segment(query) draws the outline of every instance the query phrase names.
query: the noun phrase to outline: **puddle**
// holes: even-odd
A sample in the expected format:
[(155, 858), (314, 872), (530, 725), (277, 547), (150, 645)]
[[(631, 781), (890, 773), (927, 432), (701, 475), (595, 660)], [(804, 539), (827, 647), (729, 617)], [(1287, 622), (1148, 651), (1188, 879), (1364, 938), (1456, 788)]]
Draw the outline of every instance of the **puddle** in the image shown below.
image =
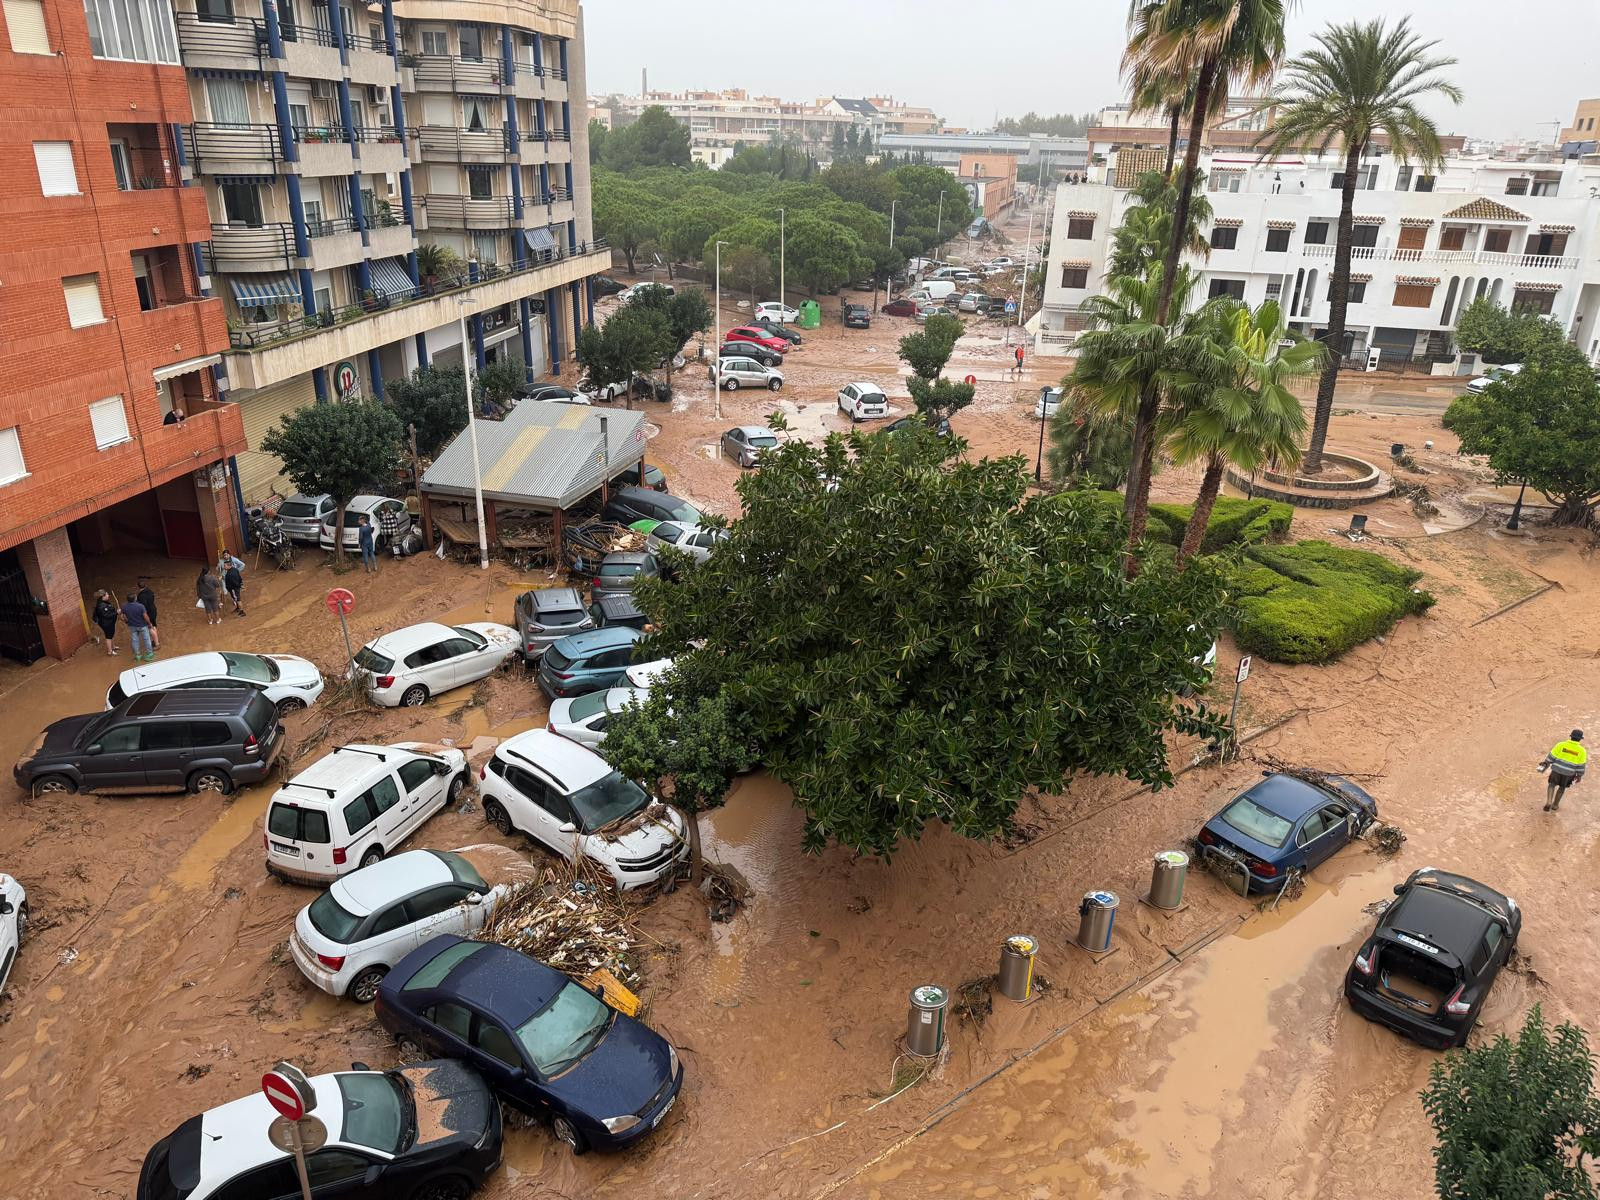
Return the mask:
[[(202, 833), (168, 876), (171, 882), (182, 888), (196, 888), (208, 885), (219, 865), (244, 841), (255, 833), (276, 788), (275, 784), (264, 784), (239, 791), (211, 826)], [(158, 898), (152, 893), (150, 901)]]

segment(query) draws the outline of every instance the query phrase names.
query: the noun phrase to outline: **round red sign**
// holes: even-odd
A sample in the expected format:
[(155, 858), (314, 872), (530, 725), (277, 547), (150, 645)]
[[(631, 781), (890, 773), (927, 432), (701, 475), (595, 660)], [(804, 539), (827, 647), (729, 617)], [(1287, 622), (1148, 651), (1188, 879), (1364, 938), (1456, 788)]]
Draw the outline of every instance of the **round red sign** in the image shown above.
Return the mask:
[(965, 377), (964, 382), (970, 386), (975, 386), (977, 382), (977, 376), (970, 374)]
[(326, 594), (325, 603), (331, 613), (348, 615), (353, 611), (355, 598), (352, 592), (345, 588), (333, 588)]
[(270, 1105), (281, 1115), (291, 1121), (299, 1121), (305, 1114), (305, 1105), (299, 1089), (289, 1077), (278, 1071), (270, 1071), (262, 1076), (262, 1090)]

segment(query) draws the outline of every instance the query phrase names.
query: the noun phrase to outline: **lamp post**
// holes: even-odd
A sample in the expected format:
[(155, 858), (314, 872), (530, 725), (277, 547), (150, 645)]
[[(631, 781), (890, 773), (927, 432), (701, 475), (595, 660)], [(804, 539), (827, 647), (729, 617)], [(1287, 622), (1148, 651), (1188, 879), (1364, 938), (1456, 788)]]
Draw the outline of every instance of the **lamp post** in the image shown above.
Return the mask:
[(786, 277), (785, 270), (786, 248), (785, 209), (780, 207), (778, 211), (780, 216), (780, 283), (779, 302), (780, 306), (786, 305)]
[[(718, 240), (715, 244), (715, 320), (716, 338), (721, 339), (720, 264), (720, 252), (726, 241)], [(713, 348), (714, 355), (712, 372), (714, 389), (714, 412), (717, 419), (721, 419), (720, 399), (721, 389), (720, 380), (721, 344), (719, 340)]]
[(897, 200), (891, 200), (891, 206), (889, 236), (889, 247), (893, 249), (895, 228), (895, 215)]
[(1046, 424), (1049, 408), (1048, 400), (1053, 390), (1050, 386), (1046, 385), (1040, 388), (1040, 427), (1038, 451), (1035, 476), (1036, 483), (1042, 482), (1042, 455)]
[(1524, 480), (1519, 489), (1519, 494), (1505, 529), (1512, 531), (1520, 530), (1520, 518), (1527, 484)]
[(481, 570), (487, 570), (489, 565), (484, 503), (481, 481), (481, 470), (473, 398), (473, 361), (467, 327), (467, 299), (462, 297), (457, 300), (466, 393), (469, 438), (472, 452), (473, 480)]
[(942, 210), (945, 194), (945, 190), (941, 190), (939, 194), (938, 215), (936, 225), (936, 236), (942, 244)]

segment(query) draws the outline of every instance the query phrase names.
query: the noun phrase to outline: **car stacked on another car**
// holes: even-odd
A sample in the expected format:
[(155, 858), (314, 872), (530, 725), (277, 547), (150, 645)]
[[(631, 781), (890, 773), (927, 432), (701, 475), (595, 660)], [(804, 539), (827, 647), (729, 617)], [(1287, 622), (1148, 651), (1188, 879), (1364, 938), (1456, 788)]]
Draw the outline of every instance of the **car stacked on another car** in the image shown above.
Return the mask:
[(705, 562), (718, 545), (729, 537), (727, 530), (706, 526), (681, 525), (674, 522), (661, 522), (654, 527), (645, 538), (648, 551), (657, 552), (664, 546), (669, 546), (686, 554), (697, 562)]
[(522, 657), (525, 663), (533, 664), (548, 646), (564, 637), (594, 627), (592, 618), (586, 610), (580, 593), (572, 586), (529, 590), (519, 594), (514, 604), (513, 622), (518, 631)]
[(853, 423), (866, 419), (885, 417), (889, 412), (889, 402), (886, 395), (879, 386), (870, 382), (861, 381), (848, 384), (837, 393), (837, 408), (849, 416)]
[(648, 689), (629, 686), (620, 686), (575, 697), (558, 699), (551, 701), (546, 729), (550, 732), (590, 748), (597, 748), (603, 744), (611, 717), (648, 695)]
[(636, 604), (631, 594), (602, 596), (590, 605), (589, 614), (596, 628), (628, 627), (643, 632), (651, 632), (654, 628), (648, 616)]
[(730, 429), (721, 436), (719, 448), (721, 453), (730, 458), (739, 466), (747, 469), (755, 467), (762, 452), (775, 448), (779, 445), (779, 439), (773, 431), (763, 426), (755, 425), (745, 425)]
[(280, 715), (305, 708), (318, 700), (325, 684), (314, 663), (294, 655), (268, 655), (226, 651), (184, 655), (131, 668), (123, 672), (107, 691), (106, 708), (110, 709), (131, 696), (157, 691), (220, 688), (247, 688), (261, 693), (275, 705)]
[(625, 681), (627, 668), (634, 662), (634, 644), (643, 638), (642, 632), (624, 625), (572, 635), (550, 646), (540, 660), (536, 682), (551, 699), (574, 696), (615, 686)]
[(701, 511), (689, 501), (666, 492), (633, 485), (613, 489), (602, 511), (602, 520), (628, 526), (641, 519), (670, 520), (697, 525), (702, 517)]
[(371, 641), (355, 654), (354, 667), (367, 673), (367, 694), (373, 702), (383, 706), (419, 706), (440, 693), (487, 677), (523, 646), (518, 630), (492, 622), (472, 622), (457, 626), (428, 622), (402, 628)]
[(1280, 773), (1266, 772), (1263, 779), (1234, 798), (1202, 827), (1197, 839), (1200, 854), (1220, 877), (1241, 895), (1282, 889), (1291, 874), (1315, 867), (1360, 835), (1377, 819), (1377, 803), (1355, 783), (1336, 775), (1323, 775), (1318, 782)]

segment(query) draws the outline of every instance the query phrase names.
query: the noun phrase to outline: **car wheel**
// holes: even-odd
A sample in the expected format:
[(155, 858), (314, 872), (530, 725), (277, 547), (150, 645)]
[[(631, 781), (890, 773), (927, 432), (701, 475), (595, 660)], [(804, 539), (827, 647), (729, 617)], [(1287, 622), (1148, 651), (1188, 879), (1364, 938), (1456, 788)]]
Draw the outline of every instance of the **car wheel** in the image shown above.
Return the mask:
[(372, 866), (382, 860), (384, 856), (383, 849), (379, 846), (373, 846), (361, 857), (359, 866), (363, 868)]
[(731, 378), (726, 380), (724, 385), (725, 389), (731, 392), (739, 389), (739, 381), (735, 378)]
[(291, 696), (280, 701), (277, 706), (277, 711), (280, 716), (286, 716), (292, 713), (305, 709), (307, 706), (304, 700)]
[(582, 1155), (588, 1148), (587, 1142), (582, 1133), (567, 1116), (557, 1115), (552, 1120), (552, 1131), (557, 1140), (567, 1145), (574, 1155)]
[(30, 790), (33, 797), (38, 798), (48, 795), (62, 795), (73, 794), (78, 790), (73, 781), (67, 777), (60, 775), (47, 775), (35, 780)]
[(772, 379), (768, 381), (767, 386), (768, 390), (776, 392), (782, 387), (782, 381), (778, 379)]
[(24, 901), (18, 906), (16, 914), (16, 923), (17, 941), (20, 946), (26, 936), (29, 920), (28, 904)]
[(483, 811), (486, 822), (490, 824), (503, 836), (509, 837), (514, 833), (514, 827), (508, 813), (498, 801), (489, 800), (484, 803)]
[(425, 1051), (415, 1040), (402, 1034), (397, 1039), (396, 1051), (402, 1065), (409, 1065), (428, 1060), (430, 1056)]
[(409, 1200), (465, 1200), (471, 1194), (472, 1188), (468, 1181), (458, 1176), (446, 1176), (423, 1181), (410, 1194)]
[(468, 773), (463, 771), (456, 774), (452, 780), (449, 788), (448, 799), (449, 803), (453, 804), (457, 803), (468, 782)]
[(233, 789), (232, 780), (225, 771), (215, 768), (200, 770), (191, 775), (187, 784), (189, 792), (196, 794), (205, 791), (225, 795), (230, 794)]
[(346, 993), (347, 997), (360, 1004), (368, 1004), (373, 1002), (378, 992), (379, 984), (388, 972), (388, 968), (384, 966), (374, 966), (362, 970), (351, 980)]
[(400, 702), (402, 707), (419, 707), (428, 700), (428, 689), (423, 685), (417, 684), (407, 689), (403, 694)]

